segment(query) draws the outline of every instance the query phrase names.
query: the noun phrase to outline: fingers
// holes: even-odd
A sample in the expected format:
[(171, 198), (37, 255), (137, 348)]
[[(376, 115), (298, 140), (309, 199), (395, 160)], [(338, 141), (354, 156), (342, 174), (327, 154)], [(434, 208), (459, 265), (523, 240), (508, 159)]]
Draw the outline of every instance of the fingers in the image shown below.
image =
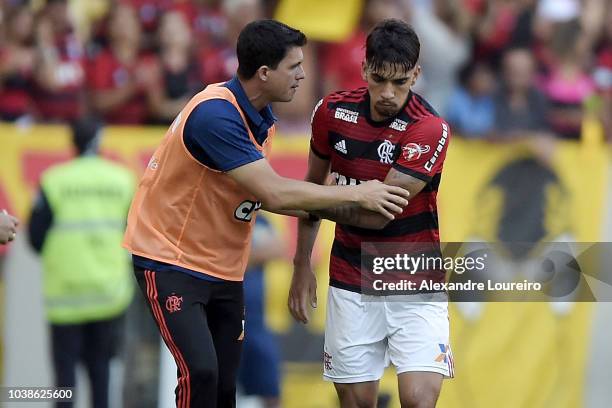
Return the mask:
[(387, 201), (381, 204), (386, 209), (393, 213), (397, 214), (401, 214), (403, 212), (403, 208), (397, 205), (390, 201)]
[(411, 197), (409, 191), (401, 187), (397, 186), (387, 186), (389, 190), (386, 190), (394, 195), (402, 197), (406, 200), (405, 204), (403, 204), (404, 206), (408, 204), (407, 200)]
[(289, 306), (290, 312), (293, 318), (297, 321), (305, 324), (308, 323), (308, 314), (306, 304), (306, 296), (299, 294), (297, 294), (292, 291), (289, 298)]
[(395, 216), (390, 212), (382, 205), (379, 204), (376, 209), (376, 211), (383, 215), (386, 218), (390, 220), (394, 220), (395, 218)]
[(314, 288), (310, 288), (310, 304), (312, 308), (317, 308), (317, 302), (316, 287)]

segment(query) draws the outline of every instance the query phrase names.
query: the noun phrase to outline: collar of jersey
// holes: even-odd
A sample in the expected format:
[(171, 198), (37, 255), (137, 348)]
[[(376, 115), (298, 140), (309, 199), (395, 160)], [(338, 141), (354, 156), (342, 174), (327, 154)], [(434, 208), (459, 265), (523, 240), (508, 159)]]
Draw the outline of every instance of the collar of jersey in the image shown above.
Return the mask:
[(365, 98), (360, 103), (359, 109), (361, 114), (363, 115), (368, 123), (369, 124), (374, 127), (386, 127), (390, 125), (406, 108), (406, 107), (413, 96), (413, 94), (410, 90), (405, 102), (399, 111), (398, 114), (388, 119), (381, 121), (375, 121), (371, 118), (370, 105), (370, 97), (369, 92), (366, 92)]
[(235, 96), (238, 104), (254, 127), (254, 129), (257, 134), (265, 132), (272, 126), (277, 119), (273, 113), (270, 105), (266, 105), (262, 110), (258, 112), (249, 100), (240, 82), (235, 75), (231, 80), (225, 83), (225, 85)]

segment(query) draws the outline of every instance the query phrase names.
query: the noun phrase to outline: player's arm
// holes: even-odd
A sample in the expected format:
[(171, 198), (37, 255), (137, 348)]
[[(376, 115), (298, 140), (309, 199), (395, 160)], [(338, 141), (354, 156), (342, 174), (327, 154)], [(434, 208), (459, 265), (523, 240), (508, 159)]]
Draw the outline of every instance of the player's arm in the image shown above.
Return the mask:
[[(355, 206), (349, 205), (334, 208), (314, 211), (317, 216), (339, 223), (369, 229), (383, 229), (391, 220), (382, 216), (378, 213)], [(423, 181), (392, 168), (386, 176), (384, 183), (388, 185), (403, 187), (409, 193), (411, 198), (415, 197), (424, 187), (427, 184)]]
[(285, 210), (304, 210), (309, 211), (346, 205), (356, 205), (377, 212), (390, 219), (394, 218), (393, 213), (401, 213), (404, 207), (408, 202), (408, 193), (402, 188), (375, 181), (371, 181), (355, 186), (324, 186), (304, 181), (295, 180), (277, 175), (266, 159), (260, 159), (231, 170), (227, 174), (246, 190), (262, 202), (262, 206), (270, 211)]
[[(311, 262), (312, 251), (314, 246), (320, 225), (320, 221), (306, 218), (298, 220), (297, 242), (296, 250), (293, 261), (293, 274), (288, 299), (288, 303), (289, 311), (296, 320), (303, 323), (308, 323), (309, 317), (309, 306), (316, 309), (317, 301), (316, 291), (317, 285), (316, 277), (312, 269)], [(306, 181), (318, 184), (325, 184), (327, 178), (329, 174), (330, 165), (329, 161), (318, 156), (311, 150), (309, 155), (308, 170), (305, 179)]]

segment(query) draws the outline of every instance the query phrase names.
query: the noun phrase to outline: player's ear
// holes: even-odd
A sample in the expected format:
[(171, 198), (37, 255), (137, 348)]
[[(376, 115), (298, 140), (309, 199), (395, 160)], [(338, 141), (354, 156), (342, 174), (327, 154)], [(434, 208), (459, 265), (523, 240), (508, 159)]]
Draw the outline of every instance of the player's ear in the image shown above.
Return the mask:
[(262, 82), (266, 82), (268, 80), (269, 72), (270, 70), (268, 66), (264, 65), (257, 70), (256, 74)]
[(411, 88), (415, 84), (421, 72), (421, 66), (419, 65), (417, 65), (414, 70), (414, 72), (411, 83)]
[(367, 61), (363, 60), (361, 66), (361, 74), (362, 78), (366, 83), (367, 81), (367, 75), (366, 71), (367, 65), (366, 67), (366, 62)]

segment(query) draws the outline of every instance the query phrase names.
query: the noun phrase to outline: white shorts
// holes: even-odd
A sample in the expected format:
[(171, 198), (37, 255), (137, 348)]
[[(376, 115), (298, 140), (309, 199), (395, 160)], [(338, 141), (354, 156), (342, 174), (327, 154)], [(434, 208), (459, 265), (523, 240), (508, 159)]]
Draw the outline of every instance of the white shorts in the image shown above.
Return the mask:
[(390, 361), (396, 368), (397, 374), (414, 371), (439, 373), (448, 379), (453, 377), (453, 360), (449, 342), (448, 302), (445, 293), (411, 295), (405, 299), (418, 297), (419, 301), (398, 300), (399, 296), (368, 296), (330, 286), (328, 294), (324, 351), (324, 379), (338, 383), (353, 383), (379, 380)]

